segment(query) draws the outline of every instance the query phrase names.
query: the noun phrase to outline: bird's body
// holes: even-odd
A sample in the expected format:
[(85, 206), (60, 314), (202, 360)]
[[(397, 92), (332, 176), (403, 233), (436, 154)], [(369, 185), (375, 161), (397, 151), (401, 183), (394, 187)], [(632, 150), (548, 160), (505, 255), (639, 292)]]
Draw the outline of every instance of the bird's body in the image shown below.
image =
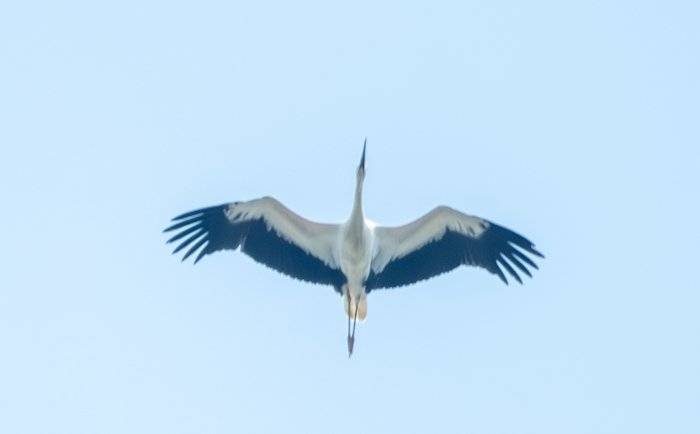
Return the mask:
[(271, 196), (244, 202), (237, 202), (201, 209), (183, 214), (173, 219), (175, 223), (164, 231), (180, 230), (168, 242), (184, 239), (173, 253), (189, 246), (183, 260), (199, 250), (195, 263), (205, 255), (223, 249), (240, 249), (257, 261), (292, 277), (309, 282), (330, 285), (343, 297), (344, 308), (348, 318), (348, 351), (352, 355), (356, 320), (364, 320), (367, 314), (367, 294), (375, 289), (404, 286), (447, 272), (463, 264), (479, 266), (499, 276), (504, 283), (508, 283), (502, 268), (519, 283), (523, 282), (513, 266), (523, 273), (532, 276), (526, 265), (536, 269), (536, 265), (525, 253), (542, 257), (531, 242), (512, 231), (481, 218), (467, 215), (448, 207), (440, 206), (413, 222), (399, 227), (388, 227), (376, 225), (365, 218), (362, 205), (362, 191), (365, 174), (365, 149), (358, 169), (354, 201), (349, 219), (344, 224), (323, 224), (310, 221), (296, 214)]
[(346, 311), (350, 317), (355, 315), (354, 311), (355, 301), (359, 300), (363, 300), (363, 309), (358, 311), (358, 318), (364, 320), (366, 315), (365, 282), (370, 270), (373, 245), (373, 232), (365, 225), (355, 230), (349, 221), (348, 224), (342, 226), (341, 235), (341, 241), (339, 245), (338, 259), (340, 268), (346, 279), (346, 284), (341, 289), (345, 299)]
[[(371, 260), (374, 247), (374, 233), (364, 216), (362, 206), (362, 179), (359, 172), (354, 203), (350, 218), (346, 223), (340, 226), (339, 230), (340, 238), (338, 244), (337, 260), (346, 279), (346, 283), (341, 289), (344, 300), (345, 311), (349, 318), (365, 319), (367, 311), (365, 283), (371, 267)], [(364, 166), (364, 151), (362, 166)]]

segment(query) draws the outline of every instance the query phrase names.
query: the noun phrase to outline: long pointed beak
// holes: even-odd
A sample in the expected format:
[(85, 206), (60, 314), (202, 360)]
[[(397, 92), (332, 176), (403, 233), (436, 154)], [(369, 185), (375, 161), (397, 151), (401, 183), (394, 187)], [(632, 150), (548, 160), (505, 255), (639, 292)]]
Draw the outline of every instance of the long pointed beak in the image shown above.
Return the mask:
[(365, 156), (366, 150), (367, 138), (365, 138), (363, 147), (363, 151), (360, 164), (359, 168), (360, 167), (363, 171), (365, 168)]

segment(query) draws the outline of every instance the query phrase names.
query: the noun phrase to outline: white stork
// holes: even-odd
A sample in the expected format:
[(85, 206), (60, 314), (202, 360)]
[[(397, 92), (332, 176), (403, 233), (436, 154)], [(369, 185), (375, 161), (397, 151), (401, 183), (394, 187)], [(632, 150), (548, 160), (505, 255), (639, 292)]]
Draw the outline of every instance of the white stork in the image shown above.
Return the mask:
[(537, 265), (526, 254), (544, 257), (529, 240), (506, 228), (484, 219), (466, 214), (446, 206), (439, 206), (413, 222), (397, 227), (378, 226), (365, 218), (362, 205), (362, 192), (365, 175), (366, 138), (357, 174), (353, 208), (348, 221), (342, 224), (327, 224), (310, 221), (296, 214), (272, 197), (265, 197), (244, 202), (234, 202), (200, 209), (177, 216), (164, 232), (178, 231), (167, 243), (182, 240), (173, 253), (189, 247), (182, 260), (196, 253), (195, 264), (204, 256), (225, 249), (240, 250), (256, 261), (291, 277), (313, 283), (331, 285), (343, 298), (345, 312), (348, 318), (348, 354), (352, 356), (357, 319), (364, 320), (367, 314), (367, 294), (376, 289), (405, 286), (448, 272), (462, 265), (479, 266), (496, 275), (507, 285), (506, 272), (521, 284), (521, 278), (515, 268), (531, 277), (527, 266), (537, 269)]

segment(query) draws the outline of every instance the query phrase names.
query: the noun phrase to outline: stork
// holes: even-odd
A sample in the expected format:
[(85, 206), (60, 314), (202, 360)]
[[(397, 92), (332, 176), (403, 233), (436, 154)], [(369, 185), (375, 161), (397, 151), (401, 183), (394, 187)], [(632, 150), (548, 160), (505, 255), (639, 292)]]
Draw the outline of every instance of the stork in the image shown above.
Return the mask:
[(365, 320), (367, 313), (367, 294), (376, 289), (401, 287), (440, 275), (463, 265), (480, 267), (496, 275), (507, 285), (506, 273), (522, 285), (522, 280), (517, 270), (532, 278), (529, 268), (538, 269), (537, 265), (528, 255), (544, 257), (528, 239), (504, 227), (482, 218), (466, 214), (446, 206), (439, 206), (411, 223), (395, 227), (377, 225), (365, 218), (362, 202), (367, 139), (365, 139), (360, 163), (357, 171), (353, 206), (349, 219), (343, 224), (316, 223), (298, 215), (270, 196), (252, 200), (228, 203), (199, 209), (178, 215), (164, 232), (177, 231), (166, 243), (180, 242), (173, 254), (189, 247), (181, 261), (196, 253), (195, 264), (206, 255), (222, 250), (240, 250), (255, 260), (290, 277), (317, 284), (331, 285), (341, 296), (348, 321), (347, 347), (349, 358), (353, 352), (357, 320)]

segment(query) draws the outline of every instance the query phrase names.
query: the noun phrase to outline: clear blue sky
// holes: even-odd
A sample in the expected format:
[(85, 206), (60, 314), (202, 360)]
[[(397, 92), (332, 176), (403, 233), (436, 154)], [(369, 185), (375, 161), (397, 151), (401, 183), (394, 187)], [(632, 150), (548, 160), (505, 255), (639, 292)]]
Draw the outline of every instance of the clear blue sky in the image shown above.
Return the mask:
[[(700, 295), (697, 275), (700, 167), (700, 9), (692, 1), (502, 1), (454, 2), (135, 2), (5, 2), (0, 8), (0, 184), (3, 236), (0, 284), (0, 433), (428, 433), (700, 433)], [(172, 256), (161, 231), (173, 215), (200, 206), (273, 194), (299, 213), (319, 221), (342, 221), (350, 211), (355, 170), (364, 136), (369, 136), (365, 209), (369, 218), (385, 224), (403, 223), (442, 203), (482, 216), (528, 235), (547, 256), (538, 274), (522, 286), (505, 286), (483, 270), (463, 269), (414, 287), (371, 294), (368, 320), (359, 330), (355, 357), (347, 360), (341, 299), (330, 289), (289, 280), (236, 253), (209, 256), (194, 268)]]

